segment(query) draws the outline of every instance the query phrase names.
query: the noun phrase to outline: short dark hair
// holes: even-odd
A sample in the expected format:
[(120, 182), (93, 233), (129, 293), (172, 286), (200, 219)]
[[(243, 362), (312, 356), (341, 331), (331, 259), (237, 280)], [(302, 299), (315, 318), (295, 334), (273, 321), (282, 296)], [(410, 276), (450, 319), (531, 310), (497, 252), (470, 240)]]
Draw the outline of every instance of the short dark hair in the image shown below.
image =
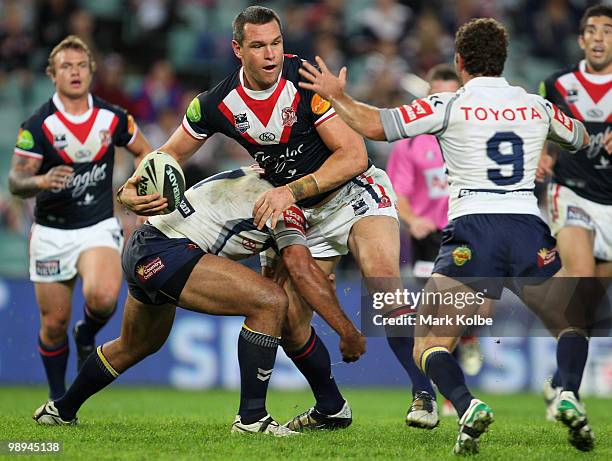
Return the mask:
[(428, 82), (437, 81), (455, 81), (459, 84), (461, 84), (460, 78), (453, 67), (447, 64), (438, 64), (430, 69), (427, 74), (426, 79)]
[(233, 39), (240, 44), (242, 44), (244, 37), (244, 28), (247, 23), (260, 25), (262, 24), (266, 24), (274, 20), (277, 22), (282, 33), (282, 27), (280, 18), (276, 12), (269, 8), (261, 6), (249, 6), (238, 14), (233, 21)]
[(492, 18), (480, 18), (471, 20), (460, 27), (456, 34), (455, 43), (456, 52), (463, 58), (465, 70), (472, 76), (498, 76), (502, 74), (507, 56), (508, 40), (508, 33), (505, 27), (498, 21)]
[(579, 34), (583, 36), (587, 23), (587, 22), (590, 17), (605, 16), (612, 18), (612, 6), (604, 4), (599, 4), (590, 7), (586, 10), (581, 19), (579, 25)]

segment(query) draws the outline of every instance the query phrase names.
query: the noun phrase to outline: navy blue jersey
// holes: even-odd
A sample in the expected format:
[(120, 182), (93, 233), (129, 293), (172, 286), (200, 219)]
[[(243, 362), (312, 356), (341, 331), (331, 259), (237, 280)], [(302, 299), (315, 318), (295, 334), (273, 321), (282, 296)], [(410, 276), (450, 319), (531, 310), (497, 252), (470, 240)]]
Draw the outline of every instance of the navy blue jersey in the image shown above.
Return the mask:
[(70, 165), (75, 171), (64, 190), (41, 190), (36, 196), (35, 221), (39, 224), (55, 228), (70, 229), (86, 227), (113, 216), (112, 174), (114, 165), (115, 146), (126, 146), (136, 137), (137, 128), (132, 117), (119, 107), (110, 104), (94, 96), (89, 96), (89, 111), (76, 117), (66, 113), (59, 98), (56, 93), (51, 99), (40, 107), (32, 116), (22, 123), (14, 153), (18, 155), (42, 160), (38, 174), (44, 174), (53, 167), (60, 165)]
[[(298, 72), (303, 61), (296, 56), (285, 55), (282, 72), (277, 83), (270, 89), (256, 92), (244, 87), (241, 67), (212, 89), (197, 96), (191, 103), (181, 124), (189, 136), (202, 141), (218, 131), (238, 141), (265, 171), (265, 178), (274, 186), (284, 185), (317, 170), (332, 153), (315, 130), (317, 126), (335, 116), (335, 112), (330, 103), (311, 91), (300, 88), (297, 83), (302, 79)], [(304, 206), (313, 206), (332, 191), (300, 202)]]
[(612, 160), (604, 149), (604, 137), (612, 131), (612, 74), (604, 75), (588, 74), (585, 70), (585, 63), (583, 61), (572, 68), (557, 72), (544, 81), (540, 87), (540, 94), (558, 106), (562, 111), (583, 122), (590, 136), (589, 146), (575, 153), (560, 151), (554, 169), (554, 181), (571, 189), (580, 196), (597, 203), (612, 205)]

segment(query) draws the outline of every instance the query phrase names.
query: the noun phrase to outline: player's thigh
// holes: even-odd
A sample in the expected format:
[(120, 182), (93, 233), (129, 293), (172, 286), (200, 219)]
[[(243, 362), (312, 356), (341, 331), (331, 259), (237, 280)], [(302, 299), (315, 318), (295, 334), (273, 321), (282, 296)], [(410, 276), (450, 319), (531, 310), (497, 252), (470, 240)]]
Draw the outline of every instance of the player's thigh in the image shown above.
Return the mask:
[(174, 321), (176, 307), (170, 304), (156, 305), (151, 305), (140, 302), (129, 293), (124, 307), (120, 337), (105, 344), (102, 349), (104, 356), (112, 365), (116, 371), (121, 372), (139, 360), (159, 350), (168, 338)]
[(601, 262), (596, 265), (595, 271), (596, 273), (596, 277), (599, 277), (612, 278), (612, 262)]
[(562, 227), (556, 235), (558, 248), (560, 253), (562, 263), (568, 276), (581, 277), (595, 276), (595, 263), (593, 251), (594, 236), (593, 231), (583, 227), (573, 226)]
[(40, 312), (41, 328), (47, 340), (59, 339), (59, 336), (64, 336), (70, 322), (71, 314), (72, 295), (74, 286), (74, 280), (66, 282), (38, 283), (34, 284), (36, 297)]
[(178, 304), (182, 307), (194, 311), (216, 315), (250, 315), (258, 309), (282, 311), (283, 318), (286, 313), (287, 298), (282, 289), (272, 281), (263, 277), (252, 270), (236, 262), (210, 254), (205, 254), (198, 260), (181, 292)]
[(399, 276), (399, 253), (400, 249), (399, 234), (399, 224), (396, 218), (388, 216), (368, 216), (357, 221), (352, 227), (349, 237), (349, 248), (365, 277), (390, 277)]
[(87, 302), (90, 302), (98, 307), (112, 307), (115, 303), (120, 290), (122, 278), (122, 273), (120, 255), (117, 249), (109, 247), (94, 247), (84, 250), (80, 255), (77, 264), (77, 270), (83, 281), (83, 292)]

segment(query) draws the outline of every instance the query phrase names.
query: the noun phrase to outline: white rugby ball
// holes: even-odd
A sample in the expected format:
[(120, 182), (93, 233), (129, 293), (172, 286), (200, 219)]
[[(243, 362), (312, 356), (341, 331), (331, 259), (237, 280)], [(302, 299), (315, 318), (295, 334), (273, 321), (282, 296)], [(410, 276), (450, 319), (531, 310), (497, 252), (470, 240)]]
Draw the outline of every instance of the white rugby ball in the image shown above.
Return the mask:
[(141, 162), (135, 172), (135, 175), (142, 177), (137, 187), (137, 193), (139, 196), (157, 193), (168, 200), (168, 206), (163, 213), (169, 213), (175, 210), (182, 199), (185, 191), (185, 179), (181, 168), (177, 161), (169, 154), (159, 151), (155, 151), (146, 155)]

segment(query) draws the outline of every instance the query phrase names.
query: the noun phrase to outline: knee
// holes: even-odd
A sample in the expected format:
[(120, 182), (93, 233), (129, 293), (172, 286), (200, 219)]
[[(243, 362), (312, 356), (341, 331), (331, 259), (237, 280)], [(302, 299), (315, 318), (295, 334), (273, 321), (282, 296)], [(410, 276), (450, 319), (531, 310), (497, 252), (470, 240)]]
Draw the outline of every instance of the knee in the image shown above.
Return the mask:
[(41, 321), (41, 332), (45, 343), (49, 342), (52, 344), (62, 342), (65, 338), (67, 333), (69, 322), (69, 316), (55, 315), (43, 315)]
[(115, 310), (117, 299), (117, 293), (113, 290), (107, 287), (94, 287), (88, 290), (84, 294), (85, 300), (88, 307), (94, 314), (98, 314), (103, 317), (110, 316)]
[(396, 278), (400, 277), (399, 259), (396, 260), (384, 254), (377, 255), (373, 255), (364, 261), (361, 261), (361, 271), (365, 277), (376, 278)]
[(269, 286), (264, 291), (263, 289), (257, 304), (256, 308), (259, 313), (266, 313), (278, 319), (281, 324), (286, 317), (288, 306), (288, 299), (283, 289), (271, 281)]

